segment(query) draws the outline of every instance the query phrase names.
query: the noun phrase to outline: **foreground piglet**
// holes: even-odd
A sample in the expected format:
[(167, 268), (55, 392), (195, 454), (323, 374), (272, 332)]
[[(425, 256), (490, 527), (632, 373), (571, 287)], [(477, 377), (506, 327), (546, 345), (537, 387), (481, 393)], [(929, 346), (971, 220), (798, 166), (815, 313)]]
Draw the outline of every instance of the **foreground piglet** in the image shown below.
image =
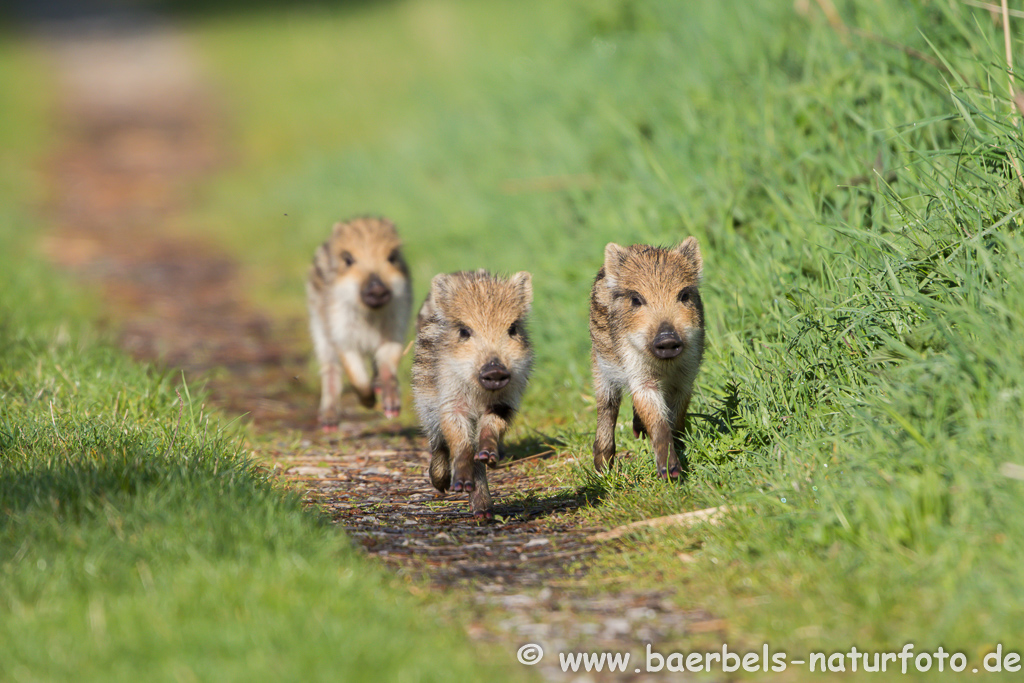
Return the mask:
[(432, 484), (440, 491), (469, 491), (471, 509), (478, 518), (493, 518), (492, 501), (487, 485), (486, 466), (497, 462), (501, 439), (518, 409), (532, 366), (532, 352), (525, 325), (532, 301), (531, 274), (522, 271), (505, 280), (482, 271), (435, 275), (429, 294), (419, 314), (412, 382), (415, 406), (433, 453), (429, 471)]
[(690, 237), (671, 250), (639, 244), (626, 248), (612, 242), (606, 246), (604, 263), (592, 286), (590, 324), (593, 381), (598, 414), (594, 453), (595, 468), (600, 472), (613, 464), (615, 453), (614, 431), (623, 389), (632, 395), (634, 411), (633, 425), (635, 434), (649, 434), (659, 477), (679, 478), (682, 470), (673, 436), (682, 433), (704, 347), (704, 311), (698, 288), (702, 275), (702, 260), (696, 238)]

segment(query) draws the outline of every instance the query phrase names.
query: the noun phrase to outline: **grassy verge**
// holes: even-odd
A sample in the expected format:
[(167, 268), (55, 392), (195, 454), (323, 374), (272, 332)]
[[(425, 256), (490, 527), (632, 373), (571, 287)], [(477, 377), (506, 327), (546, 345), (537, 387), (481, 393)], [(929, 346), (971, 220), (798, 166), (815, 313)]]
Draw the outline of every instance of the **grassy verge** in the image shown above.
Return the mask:
[(0, 388), (0, 679), (7, 681), (269, 680), (450, 680), (454, 677), (496, 676), (502, 669), (475, 660), (460, 626), (434, 619), (430, 607), (364, 559), (333, 528), (304, 509), (298, 496), (275, 487), (240, 451), (241, 436), (170, 378), (130, 362), (90, 328), (91, 304), (37, 258), (34, 249), (41, 228), (24, 200), (41, 194), (41, 181), (33, 175), (47, 150), (48, 75), (29, 47), (13, 35), (0, 39), (0, 151)]
[(956, 2), (839, 3), (839, 16), (853, 31), (829, 23), (813, 4), (725, 2), (469, 3), (417, 0), (350, 11), (320, 9), (198, 22), (196, 36), (237, 109), (241, 148), (252, 164), (213, 185), (202, 221), (216, 220), (280, 307), (301, 315), (300, 281), (310, 251), (336, 217), (375, 210), (393, 216), (403, 230), (420, 295), (433, 272), (474, 267), (534, 271), (538, 365), (525, 405), (524, 425), (555, 432), (586, 462), (594, 421), (588, 378), (587, 293), (606, 241), (671, 243), (695, 233), (704, 250), (710, 347), (701, 377), (689, 450), (692, 472), (684, 488), (657, 483), (645, 445), (622, 434), (620, 446), (639, 452), (616, 476), (598, 481), (582, 466), (568, 479), (602, 501), (587, 514), (604, 525), (723, 503), (741, 506), (723, 526), (659, 533), (606, 556), (602, 572), (631, 582), (681, 585), (679, 600), (727, 615), (734, 640), (803, 649), (900, 648), (906, 641), (964, 651), (974, 666), (989, 648), (1013, 635), (1022, 615), (1021, 484), (1002, 463), (1021, 463), (1021, 392), (1024, 370), (1014, 343), (1022, 324), (1020, 184), (1008, 159), (1021, 153), (1019, 122), (1008, 99), (1001, 30), (988, 12)]

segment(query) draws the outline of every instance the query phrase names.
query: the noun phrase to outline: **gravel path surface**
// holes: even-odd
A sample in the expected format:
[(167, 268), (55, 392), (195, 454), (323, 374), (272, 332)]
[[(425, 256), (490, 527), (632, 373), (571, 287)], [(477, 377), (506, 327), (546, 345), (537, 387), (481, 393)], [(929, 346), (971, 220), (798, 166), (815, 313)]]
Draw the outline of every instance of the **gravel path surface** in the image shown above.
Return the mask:
[(163, 25), (92, 26), (87, 32), (66, 28), (47, 42), (63, 87), (58, 151), (49, 169), (53, 201), (47, 209), (53, 228), (44, 245), (52, 261), (104, 292), (105, 312), (123, 347), (138, 358), (182, 370), (191, 383), (206, 378), (213, 402), (229, 414), (246, 415), (260, 435), (255, 455), (337, 521), (338, 527), (389, 569), (427, 579), (433, 589), (472, 588), (470, 637), (503, 643), (512, 658), (523, 643), (539, 643), (549, 654), (537, 668), (549, 680), (648, 680), (631, 665), (628, 674), (562, 674), (553, 653), (570, 650), (643, 652), (645, 643), (676, 644), (684, 633), (719, 631), (724, 625), (709, 614), (681, 612), (668, 598), (674, 591), (650, 593), (620, 585), (598, 592), (588, 588), (603, 582), (587, 574), (588, 561), (598, 548), (575, 514), (584, 501), (565, 485), (568, 455), (537, 446), (535, 453), (516, 453), (519, 460), (490, 473), (499, 521), (481, 525), (469, 514), (464, 494), (440, 497), (427, 482), (425, 443), (416, 430), (377, 418), (346, 395), (344, 421), (338, 433), (324, 434), (315, 429), (316, 394), (310, 383), (305, 320), (274, 320), (245, 297), (234, 260), (204, 240), (177, 236), (167, 228), (187, 206), (203, 178), (227, 158), (222, 141), (222, 122), (185, 41)]

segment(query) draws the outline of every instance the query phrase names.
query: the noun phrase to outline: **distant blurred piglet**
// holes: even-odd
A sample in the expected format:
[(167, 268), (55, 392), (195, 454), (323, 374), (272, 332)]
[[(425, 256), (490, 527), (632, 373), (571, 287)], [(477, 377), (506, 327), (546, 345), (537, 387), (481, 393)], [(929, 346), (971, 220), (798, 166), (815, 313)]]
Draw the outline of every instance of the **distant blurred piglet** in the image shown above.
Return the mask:
[(311, 332), (321, 377), (320, 425), (326, 430), (335, 429), (340, 417), (339, 401), (342, 388), (341, 371), (343, 367), (363, 406), (373, 408), (379, 392), (386, 417), (397, 417), (400, 410), (400, 396), (396, 368), (401, 356), (411, 310), (411, 285), (408, 269), (401, 252), (402, 244), (394, 225), (384, 218), (362, 217), (335, 224), (330, 238), (316, 249), (306, 286)]

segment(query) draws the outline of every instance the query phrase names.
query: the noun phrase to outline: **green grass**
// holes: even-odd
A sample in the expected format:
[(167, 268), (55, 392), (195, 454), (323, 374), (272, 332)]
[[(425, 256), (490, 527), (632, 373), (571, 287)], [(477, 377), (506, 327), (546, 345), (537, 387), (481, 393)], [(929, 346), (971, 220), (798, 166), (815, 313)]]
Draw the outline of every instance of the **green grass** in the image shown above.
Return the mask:
[[(481, 267), (533, 271), (536, 291), (533, 329), (538, 359), (520, 430), (554, 433), (586, 462), (595, 418), (589, 393), (587, 295), (606, 241), (672, 243), (697, 234), (704, 256), (709, 347), (700, 379), (689, 447), (691, 474), (683, 487), (656, 482), (647, 447), (622, 433), (619, 447), (640, 452), (613, 476), (598, 480), (582, 466), (572, 480), (600, 499), (587, 521), (608, 524), (718, 504), (742, 505), (725, 525), (644, 536), (602, 560), (601, 574), (628, 576), (638, 584), (679, 585), (679, 601), (726, 615), (735, 639), (791, 647), (899, 649), (905, 641), (962, 650), (976, 663), (987, 649), (1014, 636), (1022, 619), (1024, 484), (999, 473), (1002, 462), (1021, 463), (1023, 364), (1017, 349), (1024, 313), (1020, 188), (1006, 154), (1021, 155), (1019, 120), (1008, 100), (1001, 32), (987, 12), (950, 0), (888, 4), (856, 0), (838, 4), (843, 19), (862, 32), (839, 35), (811, 3), (803, 16), (788, 2), (488, 2), (414, 0), (349, 9), (309, 8), (196, 22), (193, 32), (233, 109), (242, 164), (211, 185), (195, 224), (221, 226), (220, 235), (248, 263), (263, 298), (289, 314), (302, 315), (301, 278), (310, 254), (334, 219), (375, 211), (395, 218), (406, 240), (419, 297), (434, 272)], [(948, 65), (945, 71), (900, 45)], [(695, 564), (680, 563), (678, 552), (695, 554)]]
[(130, 362), (92, 328), (95, 303), (44, 264), (35, 251), (42, 227), (29, 201), (45, 194), (38, 172), (50, 152), (47, 123), (54, 100), (54, 85), (36, 49), (14, 35), (0, 39), (0, 172), (0, 366), (0, 680), (9, 681), (232, 681), (360, 680), (445, 681), (460, 677), (519, 676), (507, 652), (499, 659), (481, 647), (468, 647), (462, 625), (439, 615), (438, 604), (414, 597), (404, 585), (361, 556), (340, 533), (254, 467), (243, 450), (244, 433), (201, 405), (176, 378)]
[[(588, 380), (587, 299), (606, 241), (671, 243), (695, 233), (705, 257), (708, 344), (689, 441), (690, 476), (683, 486), (657, 482), (647, 445), (629, 438), (625, 408), (619, 447), (638, 452), (601, 480), (583, 465), (564, 474), (597, 501), (582, 522), (607, 525), (714, 505), (737, 506), (724, 525), (644, 533), (599, 558), (598, 574), (636, 586), (678, 586), (677, 601), (728, 618), (729, 633), (694, 637), (687, 645), (813, 650), (899, 650), (905, 642), (965, 652), (974, 666), (995, 643), (1020, 651), (1024, 483), (1000, 473), (1004, 463), (1024, 464), (1020, 443), (1024, 365), (1018, 349), (1024, 315), (1021, 189), (1006, 155), (1022, 156), (1018, 121), (1008, 100), (1001, 33), (986, 12), (951, 0), (887, 4), (858, 0), (838, 4), (845, 22), (883, 39), (837, 34), (812, 5), (806, 17), (788, 3), (581, 2), (412, 0), (336, 7), (325, 4), (190, 19), (189, 27), (228, 110), (238, 163), (209, 185), (187, 227), (214, 232), (245, 262), (259, 297), (284, 315), (302, 315), (301, 274), (332, 221), (351, 214), (380, 211), (396, 219), (407, 243), (419, 298), (434, 272), (480, 267), (534, 273), (537, 366), (515, 439), (535, 429), (558, 437), (585, 464), (595, 418)], [(470, 663), (457, 626), (410, 625), (404, 615), (421, 607), (245, 464), (232, 431), (188, 401), (181, 421), (173, 382), (127, 363), (89, 331), (85, 303), (31, 257), (36, 225), (15, 200), (41, 191), (25, 160), (43, 155), (45, 98), (24, 97), (42, 70), (17, 44), (0, 42), (0, 91), (15, 93), (0, 110), (0, 255), (2, 438), (2, 637), (19, 659), (0, 658), (0, 677), (123, 677), (159, 670), (170, 677), (296, 678), (393, 666), (443, 678)], [(943, 60), (944, 71), (892, 44)]]

